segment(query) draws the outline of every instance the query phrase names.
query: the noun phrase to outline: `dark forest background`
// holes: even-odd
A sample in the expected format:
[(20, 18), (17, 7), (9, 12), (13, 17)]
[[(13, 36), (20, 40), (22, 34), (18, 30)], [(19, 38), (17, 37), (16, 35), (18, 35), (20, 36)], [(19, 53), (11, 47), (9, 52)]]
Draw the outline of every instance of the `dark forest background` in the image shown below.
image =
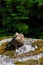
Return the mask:
[(14, 35), (15, 32), (23, 33), (25, 36), (35, 38), (42, 38), (43, 40), (43, 0), (0, 0), (0, 36), (7, 36)]

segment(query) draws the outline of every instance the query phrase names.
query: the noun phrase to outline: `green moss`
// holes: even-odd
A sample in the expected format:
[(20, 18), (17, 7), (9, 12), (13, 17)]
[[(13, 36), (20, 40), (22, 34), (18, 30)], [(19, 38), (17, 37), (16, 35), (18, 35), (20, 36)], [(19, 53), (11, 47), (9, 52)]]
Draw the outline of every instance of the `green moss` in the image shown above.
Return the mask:
[(4, 53), (4, 51), (5, 47), (1, 46), (0, 47), (0, 55)]
[(38, 62), (40, 63), (37, 64), (42, 65), (43, 65), (43, 55), (41, 58), (40, 57)]
[(37, 60), (35, 60), (31, 59), (33, 60), (28, 60), (23, 62), (17, 61), (13, 63), (16, 65), (32, 65), (30, 64), (35, 65), (37, 64)]
[(43, 53), (43, 47), (41, 47), (40, 50), (41, 53)]
[(9, 42), (4, 42), (6, 43), (2, 43), (1, 46), (6, 47), (8, 43)]
[(33, 46), (37, 45), (39, 47), (43, 47), (43, 40), (39, 40), (32, 43)]
[(13, 56), (15, 54), (14, 51), (6, 51), (4, 54), (7, 56)]
[(1, 56), (4, 52), (4, 50), (0, 50), (0, 54)]
[(5, 37), (0, 37), (0, 40), (12, 38), (12, 36), (3, 36)]

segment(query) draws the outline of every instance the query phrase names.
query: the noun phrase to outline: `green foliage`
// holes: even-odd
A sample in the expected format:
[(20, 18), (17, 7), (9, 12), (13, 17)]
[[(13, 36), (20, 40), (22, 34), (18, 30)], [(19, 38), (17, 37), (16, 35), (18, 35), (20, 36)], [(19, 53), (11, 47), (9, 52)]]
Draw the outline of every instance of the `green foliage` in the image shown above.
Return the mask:
[(14, 28), (18, 31), (25, 34), (28, 33), (29, 27), (29, 26), (24, 23), (19, 23), (21, 22), (13, 24)]
[[(2, 35), (2, 34), (9, 35), (8, 33), (12, 34), (15, 33), (17, 31), (23, 33), (27, 35), (27, 30), (28, 30), (28, 34), (30, 37), (42, 38), (43, 39), (43, 34), (42, 34), (43, 30), (42, 29), (43, 28), (42, 21), (43, 20), (43, 0), (3, 0), (4, 1), (0, 0), (0, 33)], [(15, 24), (15, 22), (18, 23), (18, 25), (17, 24)], [(31, 33), (31, 35), (29, 33)], [(26, 23), (26, 26), (25, 23)], [(34, 34), (34, 33), (36, 33)], [(25, 21), (24, 21), (25, 20)], [(27, 21), (28, 21), (28, 22)], [(18, 23), (19, 22), (19, 23)], [(23, 22), (23, 23), (22, 22)], [(26, 22), (27, 22), (27, 23)], [(21, 23), (22, 23), (22, 24)]]

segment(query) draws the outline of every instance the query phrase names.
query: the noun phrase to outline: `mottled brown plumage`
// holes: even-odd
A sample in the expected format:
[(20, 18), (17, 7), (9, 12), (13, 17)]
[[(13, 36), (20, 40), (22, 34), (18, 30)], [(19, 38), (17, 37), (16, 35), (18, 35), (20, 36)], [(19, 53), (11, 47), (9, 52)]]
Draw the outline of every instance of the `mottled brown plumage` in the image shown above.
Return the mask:
[(18, 33), (15, 33), (15, 34), (10, 42), (7, 44), (6, 49), (7, 50), (8, 49), (9, 50), (14, 49), (14, 51), (17, 47), (18, 48), (23, 45), (24, 39), (25, 39), (23, 34), (19, 33), (21, 34)]

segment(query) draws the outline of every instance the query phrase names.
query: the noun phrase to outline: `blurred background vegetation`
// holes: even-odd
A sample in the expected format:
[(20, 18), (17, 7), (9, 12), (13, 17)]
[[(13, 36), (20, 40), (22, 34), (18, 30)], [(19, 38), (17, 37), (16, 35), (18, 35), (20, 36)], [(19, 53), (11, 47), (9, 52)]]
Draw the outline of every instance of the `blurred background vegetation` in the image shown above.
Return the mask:
[(7, 36), (12, 35), (16, 32), (20, 32), (24, 34), (25, 36), (35, 38), (42, 38), (43, 40), (43, 0), (0, 0), (0, 36)]

